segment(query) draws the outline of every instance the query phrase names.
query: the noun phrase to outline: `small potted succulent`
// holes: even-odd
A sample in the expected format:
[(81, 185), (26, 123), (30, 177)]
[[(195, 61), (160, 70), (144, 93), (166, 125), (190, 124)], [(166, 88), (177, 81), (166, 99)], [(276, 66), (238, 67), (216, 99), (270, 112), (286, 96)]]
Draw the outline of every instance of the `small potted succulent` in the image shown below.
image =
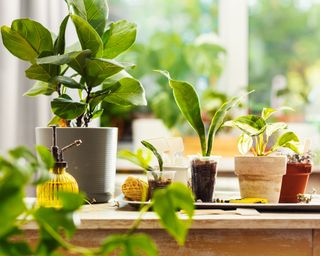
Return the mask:
[(195, 199), (204, 202), (212, 202), (213, 193), (217, 174), (217, 157), (211, 155), (212, 148), (215, 136), (217, 132), (223, 125), (225, 117), (230, 109), (238, 105), (241, 98), (239, 97), (235, 97), (221, 105), (212, 119), (207, 133), (206, 134), (204, 123), (202, 119), (199, 99), (198, 95), (193, 86), (187, 82), (171, 79), (170, 74), (166, 71), (158, 71), (162, 74), (169, 80), (169, 84), (172, 89), (175, 100), (182, 114), (197, 133), (199, 137), (201, 148), (201, 156), (193, 156), (191, 160), (191, 180), (193, 193), (195, 194)]
[(287, 158), (288, 158), (287, 165), (286, 174), (283, 176), (281, 188), (280, 198), (279, 203), (297, 203), (299, 202), (298, 198), (298, 194), (304, 194), (312, 168), (311, 153), (307, 152), (308, 153), (298, 154), (299, 153), (288, 155)]
[[(238, 148), (242, 156), (235, 156), (235, 172), (239, 179), (241, 198), (266, 198), (269, 203), (278, 203), (279, 200), (282, 177), (286, 171), (286, 165), (287, 159), (285, 155), (274, 154), (281, 148), (287, 148), (292, 150), (297, 153), (299, 152), (298, 146), (299, 140), (294, 132), (287, 130), (287, 125), (282, 122), (271, 122), (270, 118), (277, 110), (270, 108), (263, 108), (261, 116), (253, 115), (242, 116), (227, 122), (223, 125), (239, 128), (242, 132), (239, 138), (238, 144)], [(251, 150), (252, 155), (245, 155)]]
[(159, 166), (155, 168), (149, 165), (151, 159), (150, 155), (144, 154), (142, 149), (138, 149), (136, 154), (127, 150), (123, 150), (118, 153), (118, 157), (129, 161), (141, 167), (146, 172), (148, 180), (148, 199), (152, 198), (153, 192), (157, 189), (165, 188), (172, 183), (174, 179), (175, 171), (169, 170), (163, 170), (163, 160), (161, 156), (157, 150), (152, 144), (144, 140), (140, 143), (152, 152), (156, 158)]
[[(134, 65), (117, 61), (116, 57), (124, 52), (134, 43), (136, 36), (136, 24), (123, 20), (112, 22), (108, 20), (108, 8), (106, 0), (66, 0), (69, 12), (60, 25), (60, 29), (56, 36), (41, 24), (36, 21), (24, 18), (14, 20), (10, 27), (6, 26), (1, 27), (2, 40), (5, 47), (16, 57), (29, 63), (30, 65), (25, 72), (26, 77), (37, 81), (34, 86), (24, 94), (30, 96), (44, 95), (52, 97), (51, 104), (51, 109), (54, 115), (49, 124), (58, 124), (57, 133), (62, 143), (80, 138), (83, 142), (83, 146), (79, 151), (66, 153), (65, 157), (69, 163), (70, 171), (78, 181), (80, 189), (86, 192), (90, 201), (105, 202), (110, 198), (114, 190), (117, 144), (117, 128), (113, 127), (99, 128), (88, 127), (91, 120), (99, 117), (103, 112), (101, 106), (102, 102), (121, 105), (146, 105), (144, 89), (139, 81), (132, 77), (126, 70)], [(36, 128), (36, 144), (51, 146), (51, 128)], [(69, 47), (66, 47), (65, 35), (67, 26), (71, 21), (74, 25), (78, 38), (77, 42)]]

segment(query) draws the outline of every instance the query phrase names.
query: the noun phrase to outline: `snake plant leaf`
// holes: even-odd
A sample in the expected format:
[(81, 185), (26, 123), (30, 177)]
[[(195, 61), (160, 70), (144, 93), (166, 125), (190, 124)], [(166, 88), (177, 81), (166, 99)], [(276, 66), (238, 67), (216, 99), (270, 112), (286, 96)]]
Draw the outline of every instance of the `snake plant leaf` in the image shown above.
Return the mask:
[[(164, 189), (160, 189), (155, 191), (153, 195), (152, 200), (153, 209), (160, 219), (160, 222), (162, 225), (175, 240), (177, 241), (179, 245), (183, 245), (185, 241), (187, 235), (188, 229), (191, 226), (193, 213), (194, 213), (194, 199), (192, 193), (190, 189), (184, 185), (180, 183), (173, 183)], [(183, 210), (186, 214), (188, 218), (183, 220), (179, 219), (176, 212), (178, 210)]]
[(266, 128), (266, 124), (265, 120), (261, 117), (256, 115), (248, 115), (246, 116), (242, 116), (237, 118), (232, 121), (233, 125), (233, 126), (237, 127), (242, 131), (250, 136), (255, 136), (260, 134), (264, 132)]
[(139, 80), (137, 80), (131, 77), (124, 77), (116, 82), (113, 86), (114, 90), (111, 91), (111, 93), (107, 94), (105, 98), (104, 97), (104, 101), (115, 104), (120, 105), (129, 106), (127, 105), (143, 106), (147, 105), (147, 103), (145, 95), (145, 91), (142, 85)]
[(58, 37), (56, 39), (54, 43), (54, 53), (56, 54), (60, 54), (60, 55), (64, 53), (65, 51), (65, 33), (67, 25), (69, 19), (69, 15), (67, 15), (63, 20), (60, 26)]
[(33, 96), (44, 95), (48, 95), (46, 96), (53, 94), (56, 90), (56, 86), (53, 84), (41, 81), (37, 81), (32, 87), (33, 88), (29, 89), (25, 94), (24, 92), (24, 96)]
[(268, 138), (276, 132), (287, 128), (287, 124), (282, 122), (277, 122), (275, 123), (269, 123), (266, 125), (266, 129), (265, 133), (267, 137)]
[(108, 16), (109, 11), (108, 6), (106, 2), (106, 0), (68, 0), (66, 1), (72, 14), (75, 14), (79, 16), (88, 22), (97, 32), (100, 36), (103, 34), (106, 24)]
[(157, 248), (154, 242), (148, 235), (140, 233), (134, 234), (122, 234), (111, 235), (103, 242), (101, 247), (99, 251), (99, 255), (109, 255), (114, 252), (120, 255), (131, 256), (140, 256), (138, 255), (153, 256), (158, 255)]
[(51, 108), (53, 113), (57, 116), (63, 119), (70, 120), (74, 119), (78, 117), (83, 114), (86, 110), (86, 106), (88, 105), (82, 102), (75, 102), (71, 99), (62, 96), (65, 96), (63, 95), (58, 98), (55, 98), (51, 103)]
[(168, 78), (170, 87), (172, 88), (174, 97), (177, 104), (182, 114), (199, 136), (202, 154), (205, 156), (206, 152), (206, 141), (205, 128), (201, 116), (200, 105), (199, 98), (193, 86), (187, 82), (175, 80), (171, 79), (170, 74), (166, 71), (156, 71)]
[(102, 37), (104, 45), (103, 57), (108, 58), (114, 58), (125, 51), (132, 46), (135, 41), (137, 31), (136, 24), (129, 22), (125, 20), (120, 20), (110, 24), (108, 29), (105, 32)]
[(93, 55), (97, 57), (101, 57), (102, 56), (103, 48), (103, 44), (101, 39), (99, 35), (90, 24), (79, 16), (75, 15), (71, 15), (71, 18), (75, 26), (78, 37), (83, 50), (87, 49), (91, 50)]
[(253, 144), (253, 140), (251, 136), (247, 135), (246, 133), (242, 133), (239, 138), (237, 146), (240, 153), (244, 155), (249, 151)]
[(239, 103), (241, 99), (251, 93), (252, 91), (240, 97), (235, 97), (231, 99), (223, 104), (221, 106), (216, 112), (214, 116), (211, 121), (208, 132), (208, 136), (207, 147), (206, 156), (210, 156), (213, 144), (214, 138), (217, 132), (222, 126), (225, 118), (228, 112)]
[(86, 82), (89, 88), (90, 87), (94, 87), (99, 85), (107, 78), (114, 75), (124, 69), (126, 66), (114, 60), (104, 59), (86, 59)]
[(159, 167), (159, 170), (162, 171), (163, 171), (163, 161), (162, 157), (154, 146), (150, 143), (144, 140), (143, 141), (142, 139), (141, 144), (152, 152), (157, 159)]
[(289, 107), (283, 106), (278, 109), (268, 108), (263, 108), (262, 112), (261, 113), (261, 117), (265, 120), (266, 120), (275, 113), (281, 111), (286, 110), (293, 111), (295, 110)]

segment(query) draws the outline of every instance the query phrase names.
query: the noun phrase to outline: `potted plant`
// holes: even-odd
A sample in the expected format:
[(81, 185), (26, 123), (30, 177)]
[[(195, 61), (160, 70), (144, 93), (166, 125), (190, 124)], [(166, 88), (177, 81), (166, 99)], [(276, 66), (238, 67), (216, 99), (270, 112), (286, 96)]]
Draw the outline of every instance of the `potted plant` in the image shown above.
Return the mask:
[[(47, 95), (52, 97), (51, 108), (54, 116), (49, 124), (58, 124), (62, 127), (69, 128), (58, 128), (57, 132), (61, 143), (78, 139), (83, 140), (83, 145), (80, 150), (66, 153), (65, 157), (69, 164), (71, 173), (78, 181), (80, 190), (85, 191), (91, 201), (104, 202), (110, 198), (114, 188), (115, 169), (117, 145), (117, 128), (88, 128), (90, 121), (100, 116), (104, 110), (100, 107), (103, 101), (121, 105), (145, 105), (146, 101), (143, 87), (140, 82), (129, 75), (125, 70), (133, 65), (116, 61), (115, 58), (130, 47), (134, 43), (136, 35), (136, 25), (125, 20), (107, 23), (108, 13), (108, 7), (105, 0), (82, 0), (78, 1), (66, 0), (70, 12), (62, 22), (57, 36), (53, 36), (51, 32), (38, 22), (28, 19), (17, 19), (12, 22), (11, 27), (1, 26), (1, 33), (4, 46), (15, 56), (30, 63), (30, 67), (24, 72), (29, 79), (37, 80), (36, 84), (24, 94), (28, 96)], [(65, 33), (67, 25), (70, 19), (74, 25), (79, 41), (68, 49), (65, 45)], [(36, 139), (38, 144), (51, 146), (50, 128), (36, 128)], [(78, 93), (79, 97), (73, 97)]]
[[(242, 156), (235, 156), (235, 172), (239, 179), (241, 198), (266, 198), (271, 203), (278, 203), (279, 199), (282, 177), (286, 171), (286, 163), (287, 159), (285, 155), (273, 154), (281, 148), (289, 148), (295, 152), (299, 152), (297, 145), (299, 140), (294, 132), (287, 130), (287, 125), (282, 122), (271, 122), (270, 118), (277, 110), (270, 108), (263, 108), (261, 116), (253, 115), (242, 116), (227, 122), (223, 125), (239, 128), (242, 132), (238, 141), (238, 148)], [(254, 155), (246, 155), (249, 150)]]
[(193, 86), (187, 82), (172, 79), (167, 71), (158, 71), (168, 79), (171, 88), (176, 102), (182, 114), (197, 133), (199, 137), (201, 148), (201, 156), (196, 156), (191, 159), (191, 180), (193, 193), (195, 194), (195, 199), (204, 202), (211, 202), (213, 195), (217, 172), (217, 157), (211, 155), (212, 148), (215, 136), (218, 130), (222, 127), (225, 117), (230, 109), (236, 106), (240, 102), (240, 97), (235, 97), (221, 105), (211, 120), (208, 132), (206, 133), (203, 121), (201, 117), (199, 98)]
[(287, 158), (288, 158), (286, 172), (282, 179), (282, 182), (279, 203), (298, 203), (298, 194), (304, 194), (312, 168), (311, 154), (308, 151), (307, 153), (301, 154), (295, 153), (297, 154), (288, 155)]
[(147, 199), (150, 199), (156, 189), (161, 189), (166, 187), (172, 183), (174, 179), (175, 171), (171, 170), (163, 170), (163, 160), (161, 156), (157, 150), (152, 144), (148, 142), (143, 140), (141, 141), (142, 145), (151, 151), (156, 158), (159, 166), (155, 168), (149, 165), (152, 158), (151, 155), (145, 154), (142, 149), (138, 149), (136, 153), (127, 150), (123, 150), (119, 152), (118, 156), (131, 162), (141, 167), (146, 172), (148, 181), (148, 195)]

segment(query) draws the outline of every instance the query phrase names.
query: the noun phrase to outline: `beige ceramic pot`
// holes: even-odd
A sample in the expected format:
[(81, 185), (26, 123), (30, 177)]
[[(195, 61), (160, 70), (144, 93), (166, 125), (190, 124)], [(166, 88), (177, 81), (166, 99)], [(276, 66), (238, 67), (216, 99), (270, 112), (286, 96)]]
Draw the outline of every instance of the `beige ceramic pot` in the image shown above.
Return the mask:
[(267, 198), (269, 203), (278, 203), (280, 194), (282, 178), (286, 171), (286, 164), (287, 160), (286, 156), (261, 156), (257, 157), (251, 156), (235, 156), (235, 172), (239, 179), (240, 191), (242, 198)]

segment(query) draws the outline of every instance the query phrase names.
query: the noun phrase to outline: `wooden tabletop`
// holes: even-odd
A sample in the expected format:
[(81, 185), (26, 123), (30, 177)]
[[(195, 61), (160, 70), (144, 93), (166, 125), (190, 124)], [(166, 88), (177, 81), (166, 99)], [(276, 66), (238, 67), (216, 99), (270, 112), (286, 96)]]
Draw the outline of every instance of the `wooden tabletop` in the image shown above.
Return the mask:
[[(233, 214), (225, 214), (219, 215), (215, 214), (195, 215), (191, 229), (320, 229), (320, 214), (314, 213), (261, 213), (253, 216), (245, 216)], [(81, 229), (128, 229), (139, 216), (139, 212), (128, 206), (124, 208), (120, 209), (109, 204), (97, 204), (93, 205), (85, 205), (78, 213), (77, 218), (81, 223), (78, 228)], [(157, 229), (161, 228), (155, 213), (150, 211), (144, 214), (143, 219), (139, 227), (142, 229)], [(30, 223), (24, 228), (29, 229), (36, 229), (37, 227), (34, 223)], [(185, 218), (185, 215), (179, 213), (181, 218)]]

